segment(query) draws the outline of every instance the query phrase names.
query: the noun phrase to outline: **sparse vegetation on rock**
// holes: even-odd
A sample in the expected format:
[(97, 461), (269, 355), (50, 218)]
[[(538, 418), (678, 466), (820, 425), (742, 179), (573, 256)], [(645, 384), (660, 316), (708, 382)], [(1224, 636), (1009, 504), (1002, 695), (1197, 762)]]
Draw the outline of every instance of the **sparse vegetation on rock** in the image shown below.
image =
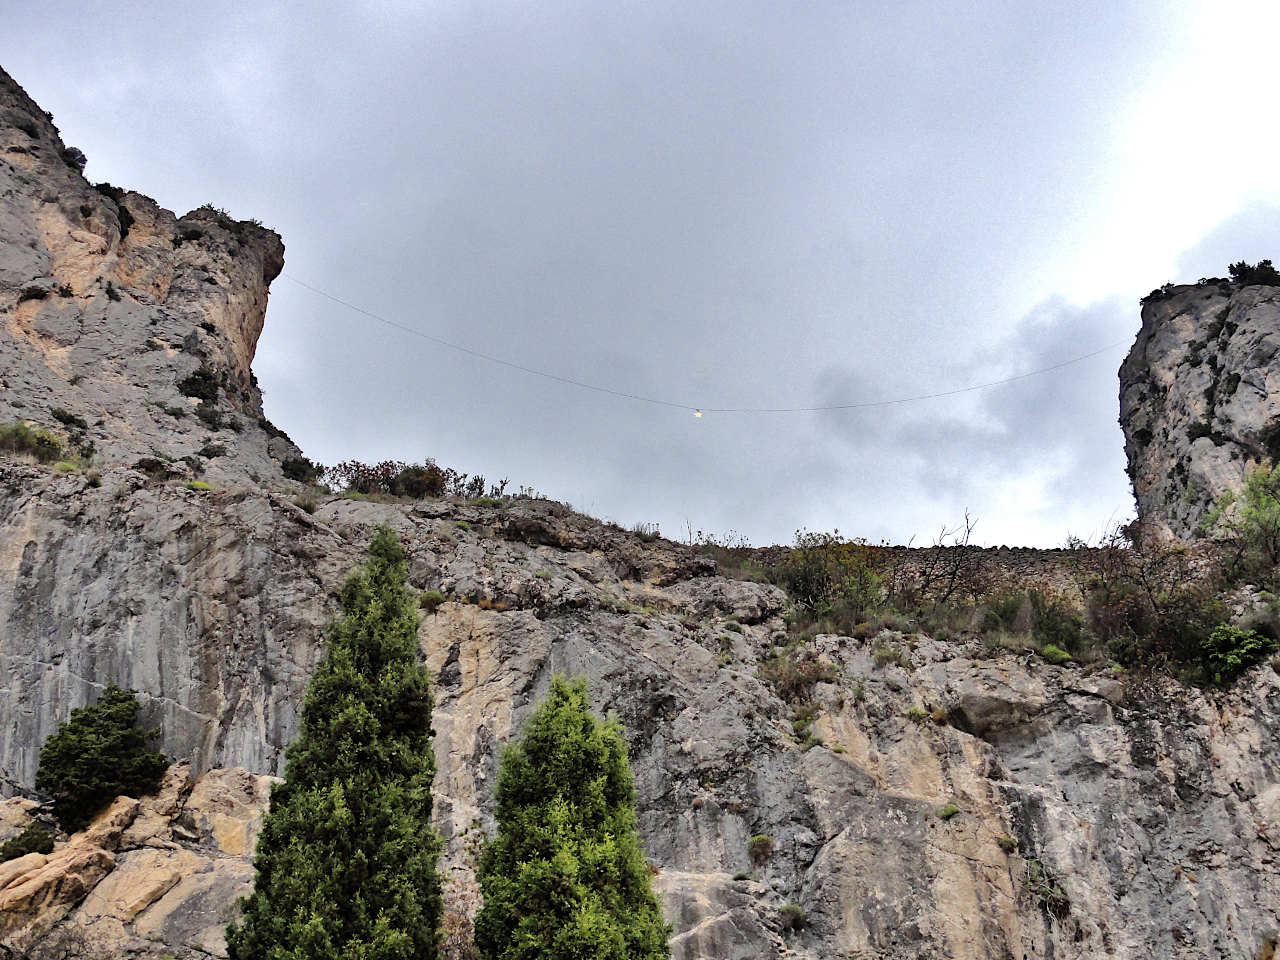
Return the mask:
[(18, 835), (0, 845), (0, 864), (30, 853), (49, 854), (54, 846), (53, 836), (42, 826), (38, 823), (31, 823)]
[(58, 461), (63, 454), (64, 446), (62, 440), (55, 435), (46, 431), (33, 428), (24, 423), (19, 422), (0, 426), (0, 454), (17, 455), (28, 455), (43, 463)]
[(329, 468), (318, 469), (320, 478), (334, 488), (345, 492), (366, 495), (380, 494), (388, 496), (421, 499), (450, 495), (476, 500), (486, 495), (496, 499), (504, 494), (507, 481), (487, 486), (484, 476), (461, 473), (452, 468), (439, 466), (433, 459), (428, 458), (420, 463), (388, 460), (372, 464), (351, 460), (341, 462)]
[(1241, 260), (1229, 266), (1229, 273), (1232, 281), (1242, 285), (1257, 285), (1280, 286), (1280, 272), (1272, 264), (1270, 258), (1254, 264)]

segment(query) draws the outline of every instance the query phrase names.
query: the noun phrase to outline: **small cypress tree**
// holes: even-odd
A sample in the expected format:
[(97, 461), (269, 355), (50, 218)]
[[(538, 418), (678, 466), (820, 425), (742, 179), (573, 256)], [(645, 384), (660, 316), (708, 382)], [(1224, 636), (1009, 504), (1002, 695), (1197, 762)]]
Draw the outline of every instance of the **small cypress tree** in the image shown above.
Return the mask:
[(64, 831), (74, 832), (86, 826), (98, 812), (120, 795), (137, 797), (156, 792), (169, 761), (163, 754), (146, 749), (146, 741), (159, 731), (138, 729), (136, 722), (140, 706), (133, 692), (111, 684), (96, 703), (72, 710), (70, 718), (41, 746), (35, 788), (52, 796), (54, 813)]
[(548, 700), (531, 717), (520, 741), (504, 751), (497, 789), (497, 836), (485, 846), (478, 873), (485, 903), (476, 917), (476, 943), (485, 960), (667, 960), (669, 932), (650, 886), (650, 876), (637, 834), (633, 783), (620, 726), (614, 721), (601, 722), (591, 712), (585, 681), (554, 678)]
[(406, 587), (405, 553), (393, 534), (383, 527), (373, 536), (367, 565), (352, 575), (341, 592), (342, 615), (328, 630), (328, 653), (310, 682), (303, 704), (299, 734), (287, 752), (285, 781), (274, 788), (255, 854), (256, 880), (252, 897), (241, 901), (242, 919), (227, 929), (230, 960), (429, 960), (436, 957), (442, 903), (437, 864), (441, 843), (430, 824), (435, 763), (431, 739), (431, 700), (428, 675), (420, 659), (414, 603)]

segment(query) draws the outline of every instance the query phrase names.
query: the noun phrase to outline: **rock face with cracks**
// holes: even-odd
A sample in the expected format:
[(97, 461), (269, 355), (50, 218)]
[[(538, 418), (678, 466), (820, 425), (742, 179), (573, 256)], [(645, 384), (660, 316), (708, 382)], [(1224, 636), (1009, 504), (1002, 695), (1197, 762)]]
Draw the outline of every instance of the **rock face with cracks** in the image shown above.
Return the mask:
[[(135, 689), (173, 764), (158, 796), (117, 800), (86, 832), (0, 867), (0, 956), (201, 958), (223, 955), (222, 927), (251, 883), (253, 841), (341, 585), (378, 525), (389, 524), (407, 546), (412, 587), (443, 592), (447, 601), (421, 619), (420, 644), (436, 682), (437, 824), (443, 835), (451, 930), (463, 929), (476, 907), (475, 854), (491, 823), (498, 754), (559, 672), (586, 675), (596, 707), (615, 712), (625, 727), (637, 788), (640, 831), (672, 931), (675, 960), (730, 958), (1055, 960), (1255, 957), (1277, 932), (1280, 903), (1280, 678), (1269, 665), (1253, 669), (1230, 693), (1196, 691), (1165, 679), (1120, 677), (1024, 655), (889, 633), (863, 640), (823, 634), (805, 645), (822, 667), (804, 717), (761, 676), (761, 665), (787, 645), (780, 590), (718, 576), (713, 562), (680, 545), (639, 536), (544, 500), (377, 502), (322, 496), (310, 514), (294, 504), (297, 488), (281, 477), (282, 441), (252, 416), (260, 400), (248, 369), (279, 247), (250, 224), (239, 239), (212, 211), (179, 221), (127, 192), (120, 201), (93, 190), (64, 162), (48, 119), (4, 76), (0, 164), (0, 294), (11, 295), (0, 330), (0, 415), (64, 429), (46, 410), (55, 404), (84, 416), (101, 478), (0, 458), (0, 790), (0, 840), (43, 813), (32, 790), (40, 743), (111, 681)], [(157, 403), (203, 407), (175, 386), (204, 365), (215, 369), (216, 406), (243, 429), (210, 433), (197, 415), (158, 414)], [(181, 456), (213, 437), (227, 448), (215, 462), (220, 490), (188, 490), (178, 471), (139, 461)], [(61, 343), (50, 305), (79, 311)], [(178, 241), (184, 222), (207, 233)], [(122, 241), (121, 202), (133, 218)]]
[(1224, 280), (1175, 287), (1143, 304), (1141, 331), (1120, 370), (1120, 422), (1124, 432), (1129, 471), (1141, 519), (1152, 528), (1184, 539), (1199, 536), (1218, 496), (1240, 487), (1247, 471), (1280, 456), (1280, 286), (1241, 286)]
[(265, 315), (268, 285), (283, 267), (283, 245), (278, 235), (250, 221), (238, 221), (207, 207), (178, 218), (142, 194), (87, 182), (48, 116), (0, 69), (0, 425), (20, 420), (62, 435), (69, 450), (91, 451), (101, 461), (134, 465), (154, 475), (204, 479), (216, 485), (252, 477), (279, 480), (283, 463), (301, 456), (297, 448), (263, 416), (261, 393), (250, 368)]
[(217, 770), (193, 780), (189, 762), (172, 765), (157, 795), (139, 800), (121, 796), (83, 831), (56, 845), (50, 855), (31, 854), (0, 865), (0, 936), (12, 951), (30, 951), (33, 956), (82, 957), (177, 955), (193, 957), (225, 955), (224, 929), (236, 898), (251, 890), (253, 873), (250, 856), (272, 779), (241, 770)]
[[(681, 546), (649, 542), (547, 502), (381, 504), (333, 498), (309, 515), (272, 491), (200, 494), (120, 470), (107, 473), (100, 489), (32, 467), (8, 466), (0, 542), (21, 545), (0, 575), (0, 616), (6, 627), (3, 755), (11, 792), (27, 793), (35, 760), (30, 748), (111, 679), (137, 688), (167, 752), (207, 778), (277, 774), (335, 590), (378, 524), (391, 524), (409, 548), (412, 585), (450, 598), (422, 621), (420, 642), (436, 681), (437, 819), (448, 844), (444, 866), (455, 911), (475, 908), (475, 845), (489, 828), (499, 752), (559, 671), (586, 675), (599, 709), (615, 711), (626, 728), (637, 785), (640, 830), (671, 923), (675, 957), (1049, 957), (1246, 957), (1270, 936), (1280, 904), (1280, 678), (1270, 666), (1255, 669), (1230, 693), (1203, 694), (1170, 680), (1116, 677), (963, 644), (886, 634), (866, 640), (821, 635), (810, 644), (830, 679), (812, 690), (818, 718), (802, 740), (792, 726), (794, 708), (759, 678), (759, 666), (784, 640), (781, 594), (773, 587), (724, 579)], [(202, 903), (226, 912), (249, 881), (249, 809), (266, 798), (249, 790), (228, 820), (197, 818), (222, 851), (207, 868)], [(130, 926), (122, 896), (93, 893), (114, 874), (99, 863), (81, 883), (85, 898), (58, 923), (13, 942), (38, 956), (42, 938)], [(161, 932), (151, 955), (199, 956)], [(792, 903), (804, 911), (803, 929), (783, 930)], [(769, 836), (769, 856), (752, 858), (750, 839)]]

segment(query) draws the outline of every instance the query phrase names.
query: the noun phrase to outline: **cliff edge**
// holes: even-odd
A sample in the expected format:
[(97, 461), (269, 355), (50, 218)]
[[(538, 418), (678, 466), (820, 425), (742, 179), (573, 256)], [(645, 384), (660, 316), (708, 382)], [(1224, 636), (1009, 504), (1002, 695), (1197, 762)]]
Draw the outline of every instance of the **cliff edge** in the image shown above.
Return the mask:
[(1120, 420), (1139, 518), (1151, 528), (1185, 539), (1203, 535), (1203, 525), (1219, 496), (1241, 487), (1247, 470), (1280, 457), (1280, 287), (1212, 279), (1192, 285), (1166, 286), (1143, 301), (1141, 330), (1120, 369)]
[(254, 477), (260, 482), (281, 478), (284, 463), (301, 464), (301, 452), (263, 416), (262, 399), (251, 366), (264, 320), (270, 282), (282, 271), (284, 248), (279, 236), (252, 221), (237, 221), (208, 206), (178, 217), (141, 194), (105, 184), (91, 185), (82, 174), (84, 155), (63, 143), (51, 120), (4, 71), (0, 70), (0, 365), (0, 424), (21, 420), (65, 437), (67, 449), (100, 466), (136, 465), (153, 474), (225, 484)]

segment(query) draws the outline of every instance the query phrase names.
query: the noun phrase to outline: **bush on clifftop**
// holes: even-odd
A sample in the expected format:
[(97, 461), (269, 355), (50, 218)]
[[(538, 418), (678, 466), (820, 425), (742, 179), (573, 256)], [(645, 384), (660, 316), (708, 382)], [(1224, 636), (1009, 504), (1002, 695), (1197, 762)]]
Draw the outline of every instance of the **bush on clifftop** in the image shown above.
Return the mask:
[(1280, 273), (1272, 264), (1272, 260), (1266, 259), (1252, 265), (1243, 260), (1229, 265), (1229, 272), (1232, 281), (1245, 286), (1254, 285), (1280, 286)]

